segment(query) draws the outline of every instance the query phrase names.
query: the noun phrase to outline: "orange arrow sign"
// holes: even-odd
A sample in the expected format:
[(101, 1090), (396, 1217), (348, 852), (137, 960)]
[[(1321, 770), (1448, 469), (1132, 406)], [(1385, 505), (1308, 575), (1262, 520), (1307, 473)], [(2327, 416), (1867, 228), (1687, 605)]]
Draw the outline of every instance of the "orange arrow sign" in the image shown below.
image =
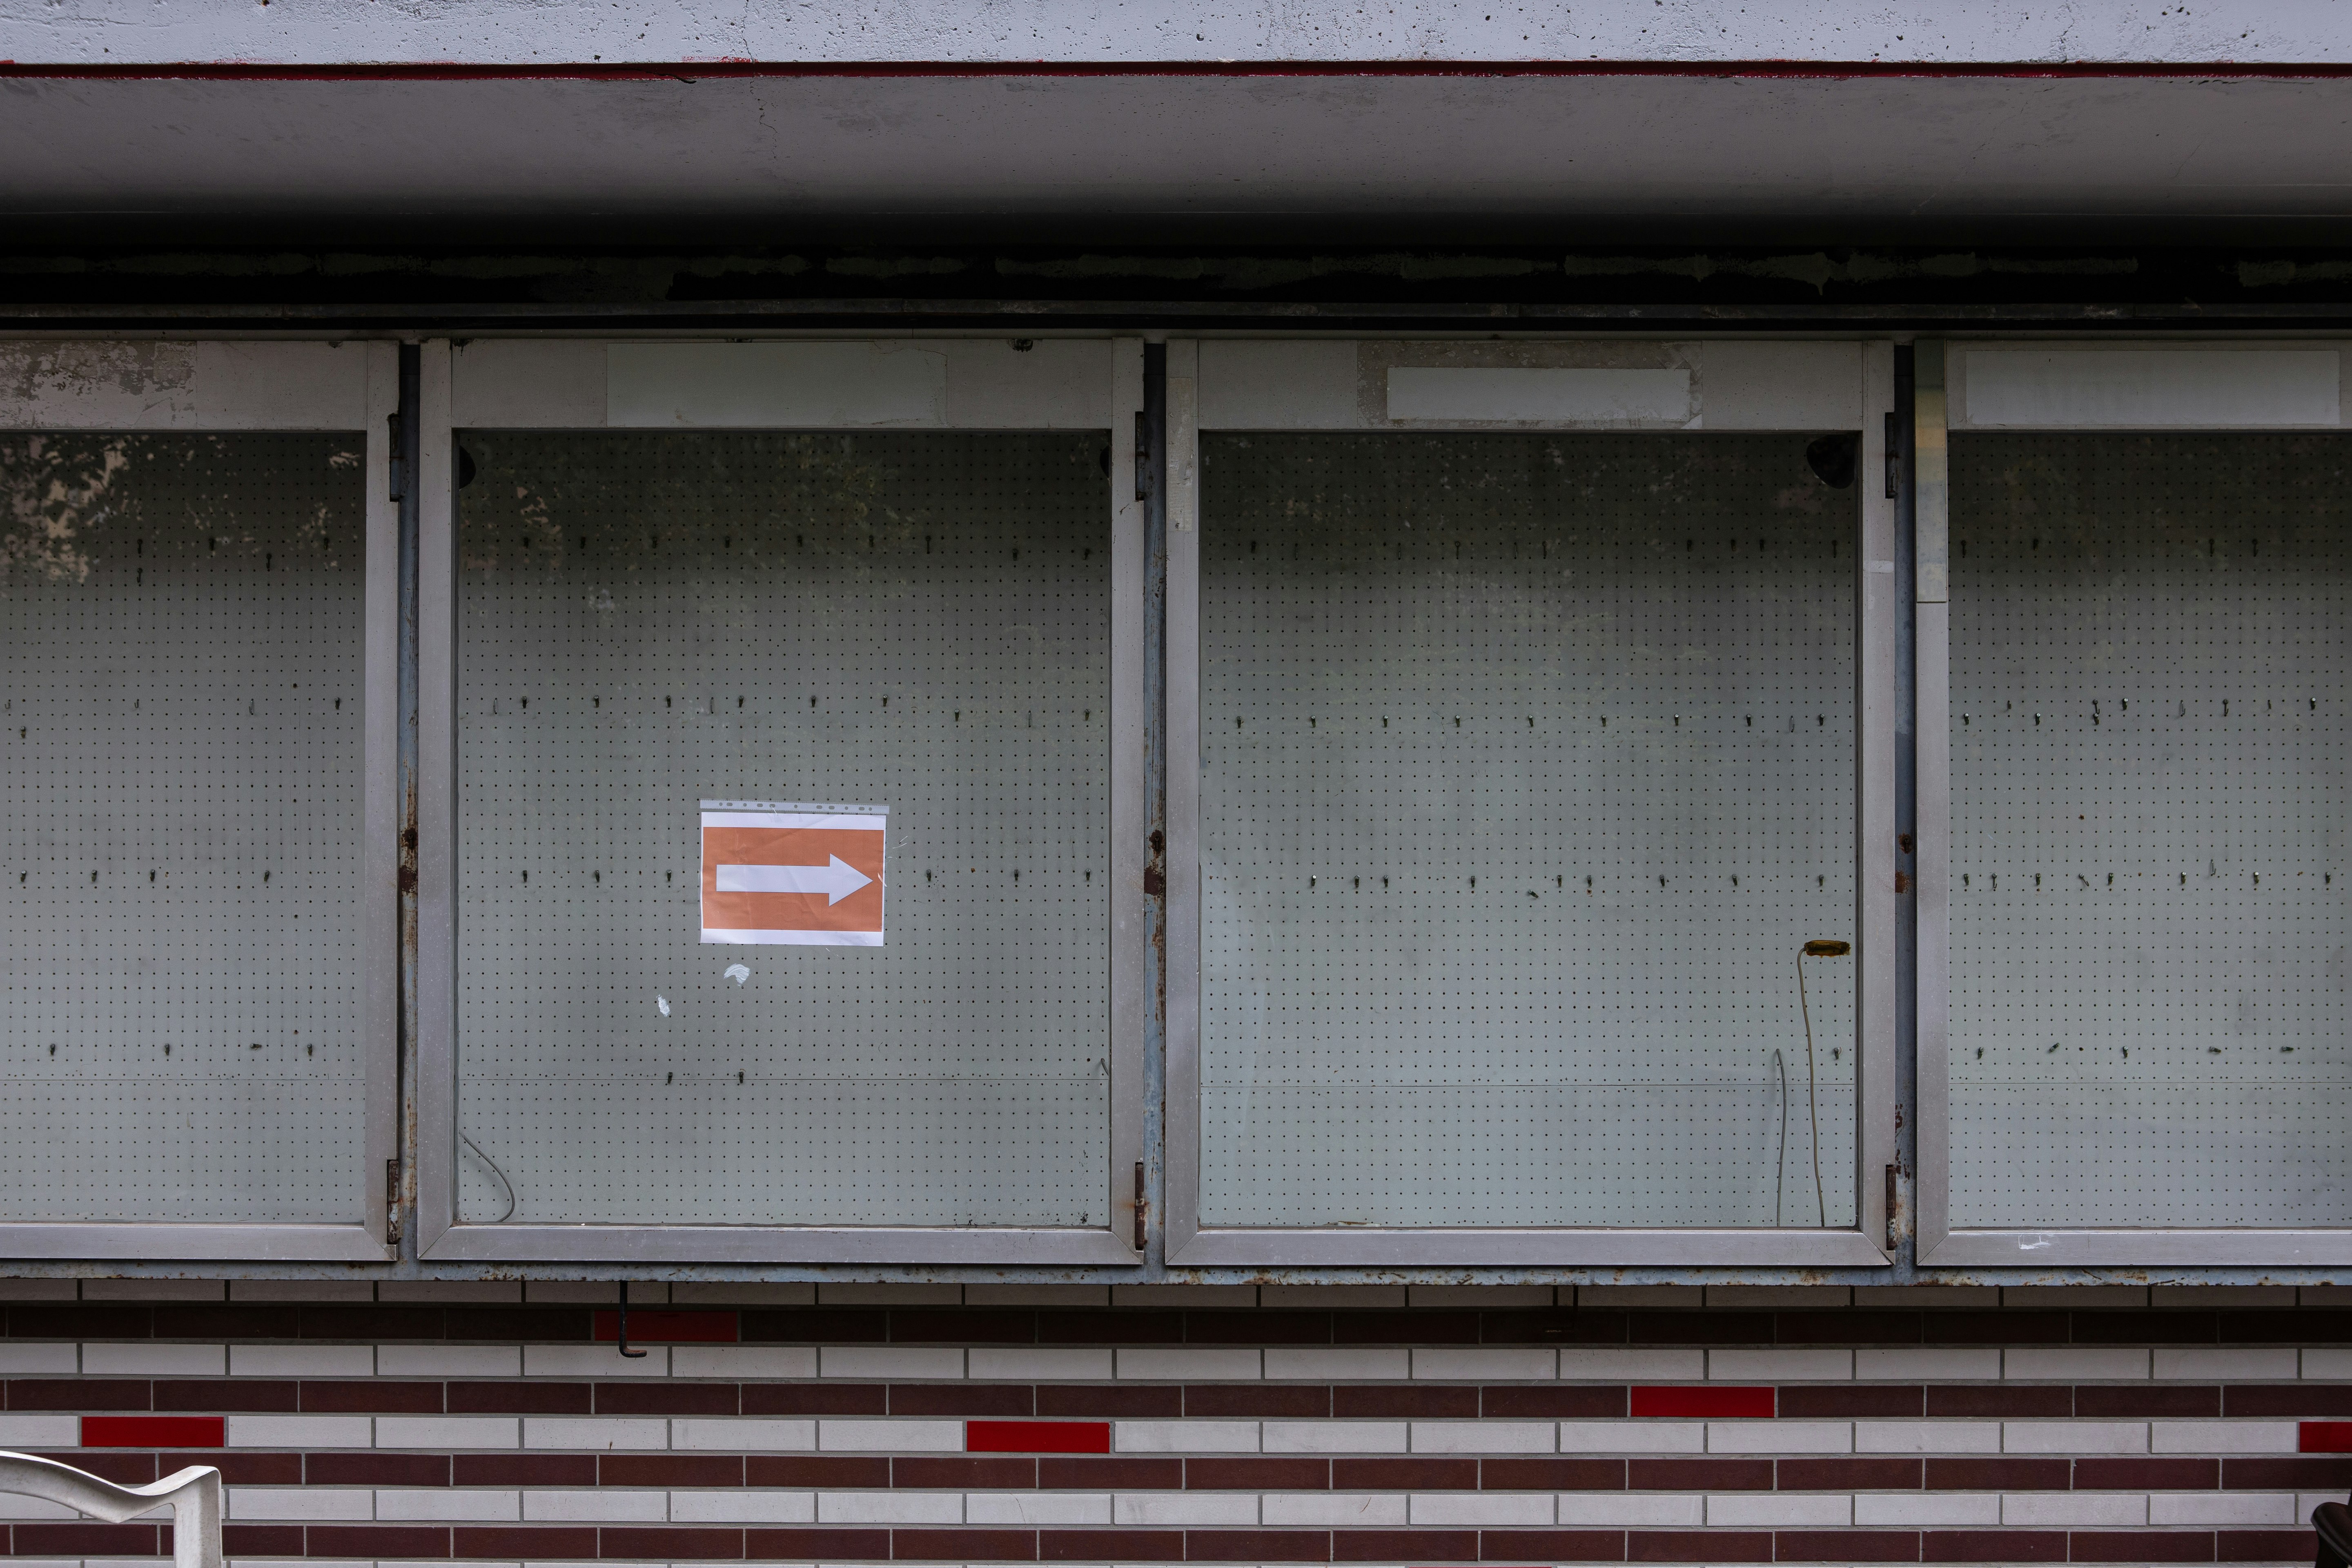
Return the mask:
[(865, 805), (823, 805), (705, 800), (701, 805), (701, 941), (706, 943), (774, 945), (881, 946), (884, 941), (884, 875), (887, 807)]

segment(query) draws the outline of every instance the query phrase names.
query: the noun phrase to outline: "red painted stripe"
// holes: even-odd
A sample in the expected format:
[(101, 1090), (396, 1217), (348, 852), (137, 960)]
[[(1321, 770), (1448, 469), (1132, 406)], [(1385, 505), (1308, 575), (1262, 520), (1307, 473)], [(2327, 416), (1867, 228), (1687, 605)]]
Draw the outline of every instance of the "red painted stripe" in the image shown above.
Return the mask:
[(2299, 1449), (2305, 1453), (2352, 1453), (2352, 1422), (2330, 1421), (2304, 1421), (2299, 1425)]
[(1637, 1417), (1770, 1418), (1775, 1415), (1775, 1389), (1767, 1387), (1702, 1386), (1698, 1387), (1637, 1386), (1631, 1389), (1630, 1414)]
[(225, 1417), (217, 1415), (84, 1415), (80, 1422), (81, 1445), (86, 1447), (178, 1447), (216, 1449), (225, 1447)]
[(967, 1422), (967, 1452), (1016, 1452), (1102, 1454), (1109, 1453), (1109, 1422), (975, 1420)]
[[(694, 1343), (736, 1342), (739, 1338), (739, 1317), (733, 1312), (719, 1312), (631, 1310), (629, 1325), (631, 1342)], [(618, 1310), (599, 1310), (593, 1316), (593, 1338), (598, 1342), (617, 1342), (619, 1320)]]

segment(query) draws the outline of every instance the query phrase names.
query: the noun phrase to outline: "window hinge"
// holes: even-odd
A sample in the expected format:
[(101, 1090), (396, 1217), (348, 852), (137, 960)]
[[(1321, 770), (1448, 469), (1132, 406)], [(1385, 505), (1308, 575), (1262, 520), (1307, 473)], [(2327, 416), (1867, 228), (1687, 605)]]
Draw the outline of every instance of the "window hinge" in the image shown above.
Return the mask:
[(1134, 414), (1135, 428), (1134, 471), (1136, 500), (1142, 501), (1150, 500), (1151, 480), (1150, 428), (1146, 414), (1139, 410)]
[(402, 416), (395, 412), (388, 416), (389, 436), (388, 499), (395, 502), (405, 499), (406, 484), (406, 469)]
[(1889, 412), (1885, 415), (1885, 494), (1887, 499), (1895, 499), (1898, 494), (1898, 477), (1900, 469), (1900, 426), (1896, 413)]
[(385, 1188), (386, 1238), (388, 1245), (397, 1247), (402, 1241), (401, 1211), (401, 1162), (395, 1158), (387, 1161)]
[(1137, 1161), (1134, 1165), (1133, 1248), (1139, 1252), (1145, 1251), (1148, 1211), (1148, 1202), (1145, 1190), (1145, 1169), (1143, 1161)]
[(1892, 1163), (1885, 1167), (1885, 1242), (1884, 1250), (1891, 1255), (1896, 1250), (1897, 1179), (1897, 1167)]

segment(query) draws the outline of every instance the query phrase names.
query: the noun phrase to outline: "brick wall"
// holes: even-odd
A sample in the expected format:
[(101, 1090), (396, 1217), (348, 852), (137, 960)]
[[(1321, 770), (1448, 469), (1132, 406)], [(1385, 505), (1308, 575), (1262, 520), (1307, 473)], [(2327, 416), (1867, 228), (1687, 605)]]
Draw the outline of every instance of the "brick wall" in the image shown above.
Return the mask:
[[(921, 1563), (2309, 1563), (2311, 1507), (2352, 1491), (2352, 1291), (1414, 1288), (635, 1287), (637, 1362), (618, 1357), (609, 1285), (13, 1282), (0, 1351), (0, 1443), (143, 1482), (190, 1461), (219, 1465), (230, 1483), (226, 1549), (233, 1559)], [(168, 1526), (94, 1524), (31, 1500), (4, 1500), (0, 1537), (16, 1557), (89, 1563), (168, 1552)]]

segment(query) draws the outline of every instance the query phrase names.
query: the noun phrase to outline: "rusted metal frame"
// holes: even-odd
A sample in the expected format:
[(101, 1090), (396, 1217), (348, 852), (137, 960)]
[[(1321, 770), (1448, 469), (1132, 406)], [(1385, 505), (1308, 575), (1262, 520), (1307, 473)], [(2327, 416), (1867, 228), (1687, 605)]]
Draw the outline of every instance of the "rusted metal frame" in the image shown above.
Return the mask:
[(1893, 344), (1883, 342), (1863, 345), (1862, 461), (1857, 477), (1860, 547), (1856, 552), (1856, 797), (1857, 1055), (1854, 1214), (1861, 1237), (1888, 1262), (1888, 1172), (1895, 1163), (1896, 999), (1895, 686), (1895, 504), (1893, 458), (1888, 440), (1895, 394)]
[(457, 935), (457, 878), (455, 489), (450, 343), (439, 338), (419, 345), (416, 624), (417, 642), (415, 1060), (410, 1114), (414, 1118), (416, 1212), (408, 1244), (418, 1259), (426, 1258), (455, 1222), (457, 1192), (456, 973)]
[(1912, 1124), (1916, 1146), (1914, 1262), (1927, 1266), (1948, 1237), (1949, 1217), (1948, 975), (1950, 819), (1948, 697), (1948, 459), (1945, 343), (1924, 339), (1914, 345), (1912, 501), (1915, 563), (1915, 653), (1916, 850), (1916, 1104)]
[(1167, 838), (1163, 1079), (1165, 1187), (1164, 1263), (1181, 1263), (1199, 1235), (1201, 943), (1200, 584), (1201, 580), (1198, 340), (1171, 343), (1172, 369), (1165, 446), (1170, 482), (1164, 557), (1164, 765)]
[(1163, 931), (1164, 802), (1160, 750), (1160, 627), (1164, 614), (1159, 539), (1165, 526), (1164, 350), (1134, 337), (1113, 341), (1111, 414), (1114, 605), (1110, 847), (1113, 910), (1108, 959), (1111, 967), (1110, 1202), (1114, 1238), (1128, 1247), (1120, 1261), (1152, 1268), (1164, 1207), (1160, 1162), (1164, 977), (1158, 963)]
[(1916, 1275), (1918, 933), (1917, 929), (1916, 655), (1916, 352), (1906, 342), (1894, 349), (1894, 413), (1888, 427), (1895, 492), (1895, 630), (1893, 681), (1896, 895), (1895, 905), (1895, 1032), (1891, 1065), (1895, 1102), (1894, 1167), (1887, 1198), (1892, 1208), (1887, 1231), (1895, 1282), (1909, 1282)]

